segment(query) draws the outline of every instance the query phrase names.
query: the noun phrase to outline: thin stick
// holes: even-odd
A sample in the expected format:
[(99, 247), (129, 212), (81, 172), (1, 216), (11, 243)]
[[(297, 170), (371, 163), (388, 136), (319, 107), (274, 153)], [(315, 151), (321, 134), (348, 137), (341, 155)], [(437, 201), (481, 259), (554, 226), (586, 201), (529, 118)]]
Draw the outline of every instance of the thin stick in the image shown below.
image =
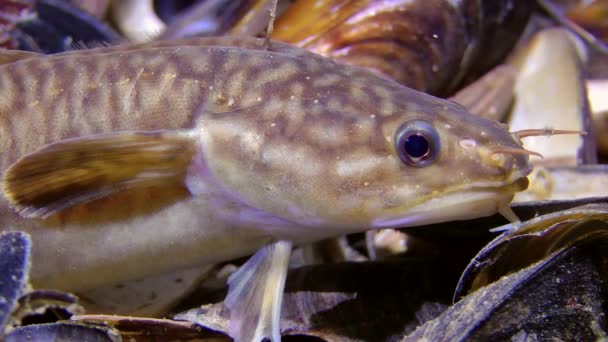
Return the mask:
[(276, 13), (278, 4), (278, 0), (273, 0), (271, 8), (269, 10), (270, 18), (268, 26), (266, 31), (264, 44), (263, 46), (266, 51), (270, 48), (270, 44), (271, 38), (273, 32), (274, 22), (276, 18)]

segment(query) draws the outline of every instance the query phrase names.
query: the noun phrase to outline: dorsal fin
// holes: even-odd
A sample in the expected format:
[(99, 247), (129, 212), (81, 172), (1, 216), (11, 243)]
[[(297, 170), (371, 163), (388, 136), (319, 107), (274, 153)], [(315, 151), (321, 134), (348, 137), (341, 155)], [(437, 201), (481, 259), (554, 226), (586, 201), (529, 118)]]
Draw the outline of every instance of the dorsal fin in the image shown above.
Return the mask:
[(45, 146), (38, 150), (21, 158), (7, 169), (3, 178), (4, 195), (22, 216), (33, 218), (44, 218), (70, 207), (108, 196), (124, 190), (142, 187), (156, 187), (183, 181), (196, 150), (195, 140), (186, 132), (156, 131), (158, 132), (122, 132), (95, 135), (65, 140)]

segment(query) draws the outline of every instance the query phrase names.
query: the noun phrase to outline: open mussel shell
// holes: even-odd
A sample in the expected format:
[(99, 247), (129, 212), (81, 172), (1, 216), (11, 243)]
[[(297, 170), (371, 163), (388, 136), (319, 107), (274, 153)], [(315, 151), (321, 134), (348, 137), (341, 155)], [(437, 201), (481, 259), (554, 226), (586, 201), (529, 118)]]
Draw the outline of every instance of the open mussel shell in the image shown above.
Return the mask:
[(33, 7), (29, 10), (30, 14), (16, 22), (13, 29), (7, 32), (16, 49), (47, 53), (56, 53), (71, 50), (78, 46), (93, 46), (117, 43), (124, 39), (109, 26), (90, 14), (65, 1), (57, 0), (38, 0)]
[(30, 263), (31, 240), (26, 233), (18, 232), (7, 232), (0, 235), (0, 340), (1, 340), (12, 313), (17, 304), (19, 297), (27, 290), (27, 282)]
[(490, 284), (465, 297), (433, 320), (429, 321), (401, 340), (405, 342), (414, 341), (584, 341), (604, 340), (606, 336), (604, 311), (606, 287), (605, 282), (606, 267), (604, 258), (599, 258), (590, 250), (582, 248), (572, 247), (563, 250), (530, 266)]
[(608, 244), (608, 204), (592, 204), (552, 213), (540, 216), (521, 223), (510, 224), (502, 228), (507, 230), (492, 241), (476, 255), (465, 270), (457, 287), (455, 298), (459, 298), (493, 282), (503, 277), (539, 262), (553, 259), (575, 247), (583, 249), (590, 245)]
[(524, 27), (530, 12), (529, 1), (508, 0), (494, 1), (466, 1), (458, 2), (438, 0), (428, 1), (381, 1), (377, 0), (355, 1), (333, 0), (318, 1), (306, 0), (293, 3), (277, 20), (274, 27), (273, 38), (291, 43), (343, 63), (367, 68), (416, 89), (438, 95), (445, 95), (453, 91), (465, 79), (473, 79), (484, 73), (502, 59), (516, 41)]

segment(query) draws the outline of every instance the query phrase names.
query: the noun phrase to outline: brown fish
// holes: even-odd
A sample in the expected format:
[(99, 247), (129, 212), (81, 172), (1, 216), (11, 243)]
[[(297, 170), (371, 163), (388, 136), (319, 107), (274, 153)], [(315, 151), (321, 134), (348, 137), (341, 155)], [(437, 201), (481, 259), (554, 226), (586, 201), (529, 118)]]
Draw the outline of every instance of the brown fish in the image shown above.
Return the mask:
[(34, 244), (31, 280), (34, 286), (79, 291), (197, 265), (220, 262), (258, 252), (231, 279), (227, 302), (232, 310), (233, 336), (238, 340), (278, 339), (278, 317), (290, 246), (373, 228), (403, 227), (489, 215), (507, 207), (515, 192), (527, 188), (528, 152), (502, 125), (470, 114), (458, 105), (410, 89), (361, 69), (346, 66), (284, 43), (272, 42), (267, 50), (261, 47), (263, 40), (251, 38), (207, 38), (68, 52), (51, 56), (5, 51), (0, 56), (0, 146), (3, 152), (0, 161), (6, 199), (0, 202), (1, 227), (30, 232)]

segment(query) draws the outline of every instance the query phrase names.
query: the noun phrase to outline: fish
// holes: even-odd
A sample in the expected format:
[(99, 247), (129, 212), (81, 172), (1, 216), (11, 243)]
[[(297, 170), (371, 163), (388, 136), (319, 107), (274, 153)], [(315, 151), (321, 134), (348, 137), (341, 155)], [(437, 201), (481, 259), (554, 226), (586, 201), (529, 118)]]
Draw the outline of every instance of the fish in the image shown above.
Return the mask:
[(0, 201), (0, 228), (29, 232), (33, 243), (31, 282), (33, 286), (76, 292), (197, 265), (211, 264), (253, 255), (230, 279), (226, 302), (231, 312), (231, 335), (238, 341), (280, 339), (278, 326), (282, 294), (291, 247), (331, 237), (373, 229), (406, 227), (506, 213), (514, 194), (527, 188), (531, 152), (522, 148), (521, 140), (499, 123), (470, 114), (460, 105), (414, 90), (360, 68), (343, 65), (289, 44), (248, 37), (190, 38), (186, 39), (104, 47), (47, 55), (17, 51), (0, 51), (0, 169), (4, 197)]

